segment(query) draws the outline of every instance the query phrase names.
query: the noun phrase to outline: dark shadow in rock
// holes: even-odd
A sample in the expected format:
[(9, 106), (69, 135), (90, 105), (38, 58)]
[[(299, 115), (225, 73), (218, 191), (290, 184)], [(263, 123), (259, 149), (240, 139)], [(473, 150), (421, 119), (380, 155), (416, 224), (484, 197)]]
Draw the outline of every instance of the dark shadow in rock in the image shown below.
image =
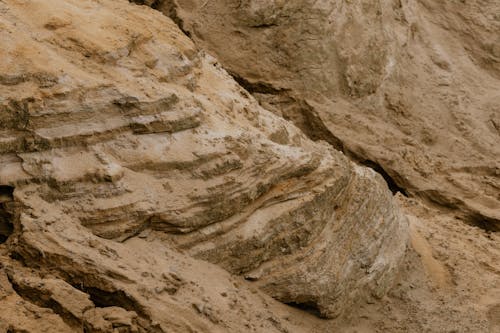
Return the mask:
[(4, 185), (0, 185), (0, 244), (6, 242), (9, 236), (13, 233), (12, 214), (9, 210), (9, 206), (13, 203), (13, 197), (14, 187)]
[(399, 192), (408, 198), (408, 194), (406, 190), (398, 185), (396, 181), (385, 171), (381, 165), (377, 163), (370, 160), (365, 160), (361, 162), (359, 162), (363, 165), (372, 169), (378, 173), (383, 177), (392, 193), (395, 194)]
[(321, 313), (315, 304), (311, 302), (300, 303), (292, 302), (287, 302), (289, 303), (284, 303), (290, 306), (301, 310), (320, 318), (325, 318)]

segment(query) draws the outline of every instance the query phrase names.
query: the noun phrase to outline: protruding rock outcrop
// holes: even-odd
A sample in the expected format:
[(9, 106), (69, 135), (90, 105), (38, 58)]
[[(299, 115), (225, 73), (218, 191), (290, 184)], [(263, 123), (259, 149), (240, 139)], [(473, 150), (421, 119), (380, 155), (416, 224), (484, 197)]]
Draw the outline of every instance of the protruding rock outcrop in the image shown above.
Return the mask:
[[(357, 166), (324, 142), (313, 142), (289, 122), (263, 109), (212, 58), (199, 51), (171, 20), (156, 11), (119, 1), (42, 1), (20, 2), (8, 0), (0, 3), (2, 42), (0, 72), (0, 186), (13, 190), (9, 212), (14, 229), (1, 251), (13, 259), (5, 259), (6, 275), (17, 294), (38, 307), (51, 308), (67, 327), (85, 326), (89, 331), (104, 332), (124, 325), (131, 331), (186, 331), (187, 327), (215, 327), (224, 321), (229, 331), (242, 330), (237, 321), (230, 323), (203, 305), (185, 308), (188, 296), (172, 297), (186, 282), (183, 276), (167, 269), (178, 257), (192, 265), (198, 261), (178, 254), (179, 250), (251, 279), (265, 292), (283, 302), (313, 305), (326, 317), (336, 316), (356, 301), (384, 294), (391, 285), (406, 248), (407, 224), (382, 178), (373, 171)], [(6, 318), (12, 327), (27, 329), (13, 319)], [(18, 274), (20, 263), (34, 270)], [(194, 313), (204, 314), (197, 322), (187, 318)]]
[(500, 13), (500, 4), (497, 0), (455, 2), (445, 1), (367, 0), (363, 1), (261, 0), (244, 1), (224, 0), (162, 0), (153, 2), (155, 8), (174, 18), (199, 46), (209, 51), (256, 97), (265, 108), (292, 120), (312, 138), (326, 140), (360, 162), (376, 163), (407, 193), (455, 210), (456, 214), (486, 229), (500, 230), (500, 92), (500, 21), (496, 13)]

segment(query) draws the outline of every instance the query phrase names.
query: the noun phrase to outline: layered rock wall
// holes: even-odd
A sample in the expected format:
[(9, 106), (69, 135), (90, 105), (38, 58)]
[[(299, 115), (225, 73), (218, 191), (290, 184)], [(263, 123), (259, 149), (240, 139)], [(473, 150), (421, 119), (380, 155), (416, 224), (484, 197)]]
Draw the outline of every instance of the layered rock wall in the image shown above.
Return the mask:
[[(0, 2), (2, 44), (0, 71), (0, 215), (3, 286), (9, 290), (0, 301), (19, 311), (19, 315), (6, 314), (1, 318), (11, 329), (35, 331), (21, 314), (31, 309), (44, 331), (68, 331), (82, 327), (91, 332), (107, 332), (116, 327), (127, 327), (131, 331), (245, 331), (235, 309), (232, 313), (219, 293), (214, 299), (217, 309), (189, 303), (194, 296), (202, 297), (219, 276), (228, 285), (234, 278), (209, 262), (251, 280), (266, 293), (283, 302), (311, 305), (327, 318), (337, 316), (356, 302), (384, 295), (393, 282), (406, 249), (407, 223), (380, 174), (356, 165), (325, 142), (313, 142), (289, 122), (264, 109), (222, 69), (218, 61), (198, 49), (171, 20), (155, 10), (121, 1), (6, 1)], [(198, 265), (210, 273), (205, 280), (193, 267)], [(39, 315), (48, 308), (51, 316)]]
[(154, 7), (172, 17), (194, 41), (219, 59), (225, 68), (268, 109), (293, 121), (314, 140), (323, 139), (363, 164), (374, 165), (406, 193), (454, 210), (460, 217), (489, 230), (498, 230), (500, 218), (500, 151), (499, 112), (500, 26), (498, 1), (409, 1), (403, 0), (329, 1), (295, 0), (289, 1), (173, 0), (155, 2)]

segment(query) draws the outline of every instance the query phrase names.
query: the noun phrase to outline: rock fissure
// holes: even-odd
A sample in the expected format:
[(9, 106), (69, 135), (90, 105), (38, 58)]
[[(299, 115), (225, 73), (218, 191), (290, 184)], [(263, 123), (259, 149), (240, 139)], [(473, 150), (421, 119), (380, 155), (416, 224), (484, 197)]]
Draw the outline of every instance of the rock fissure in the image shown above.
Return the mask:
[(13, 199), (14, 187), (5, 185), (0, 185), (0, 244), (6, 242), (9, 237), (14, 231), (13, 220), (13, 207), (14, 197)]

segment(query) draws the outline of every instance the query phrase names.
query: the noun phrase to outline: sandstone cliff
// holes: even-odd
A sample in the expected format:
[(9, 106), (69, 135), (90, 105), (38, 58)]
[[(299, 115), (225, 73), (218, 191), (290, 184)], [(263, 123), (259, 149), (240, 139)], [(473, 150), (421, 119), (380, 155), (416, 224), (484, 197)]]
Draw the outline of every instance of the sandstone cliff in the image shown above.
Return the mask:
[(0, 0), (0, 275), (0, 332), (357, 332), (497, 332), (500, 328), (500, 213), (500, 127), (499, 6), (496, 0), (438, 1), (375, 0), (346, 1), (274, 0)]
[[(1, 100), (0, 183), (2, 192), (3, 284), (5, 290), (2, 301), (11, 311), (0, 314), (5, 326), (18, 330), (54, 332), (83, 329), (90, 332), (107, 332), (122, 326), (131, 331), (164, 332), (198, 330), (247, 331), (220, 292), (211, 299), (214, 309), (188, 301), (217, 283), (230, 287), (232, 277), (218, 268), (192, 258), (202, 259), (256, 282), (252, 284), (281, 302), (307, 305), (318, 310), (322, 316), (336, 317), (355, 302), (383, 296), (393, 283), (407, 245), (407, 223), (380, 174), (354, 164), (325, 142), (313, 142), (292, 124), (264, 109), (211, 58), (198, 49), (171, 20), (158, 12), (121, 1), (61, 1), (5, 1), (0, 4), (2, 16), (0, 82)], [(219, 273), (223, 282), (215, 282), (217, 274), (202, 276), (193, 272), (197, 264)], [(34, 322), (26, 320), (27, 312), (34, 315)], [(280, 323), (270, 322), (268, 331)]]
[(498, 1), (412, 1), (400, 0), (326, 1), (294, 0), (290, 1), (176, 0), (154, 2), (154, 7), (175, 19), (194, 41), (208, 50), (268, 109), (293, 121), (313, 139), (326, 140), (353, 158), (386, 174), (394, 183), (394, 189), (458, 211), (468, 221), (493, 230), (500, 229), (500, 118), (500, 5)]

